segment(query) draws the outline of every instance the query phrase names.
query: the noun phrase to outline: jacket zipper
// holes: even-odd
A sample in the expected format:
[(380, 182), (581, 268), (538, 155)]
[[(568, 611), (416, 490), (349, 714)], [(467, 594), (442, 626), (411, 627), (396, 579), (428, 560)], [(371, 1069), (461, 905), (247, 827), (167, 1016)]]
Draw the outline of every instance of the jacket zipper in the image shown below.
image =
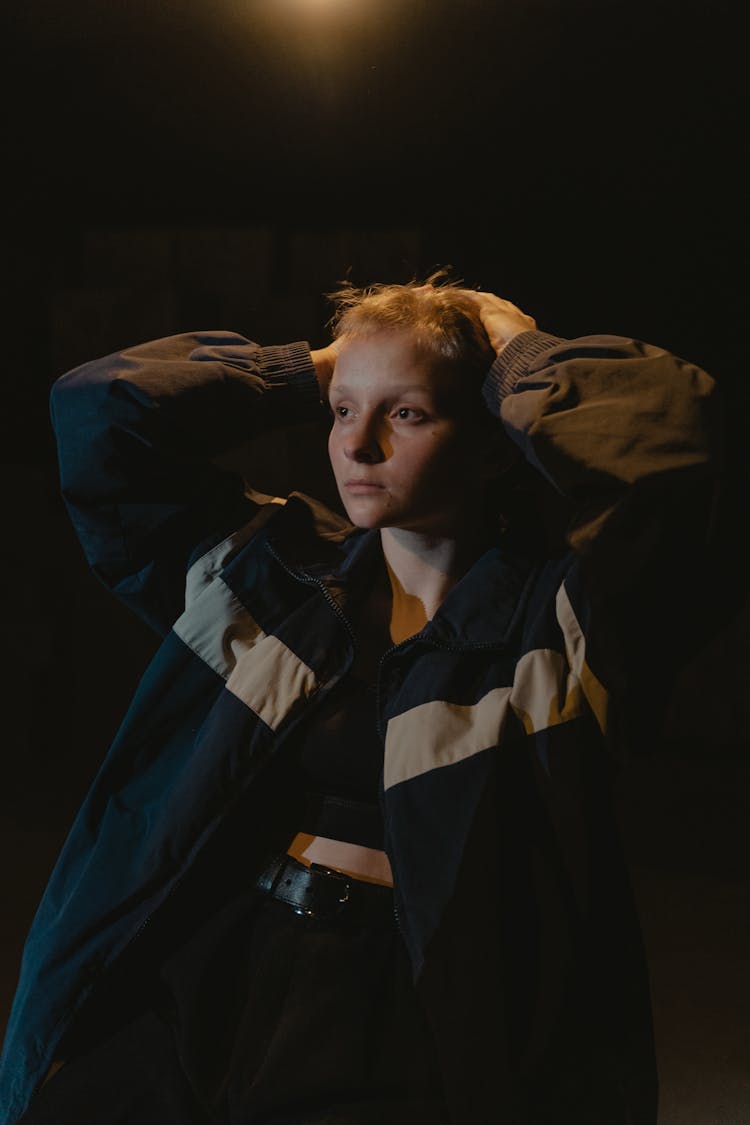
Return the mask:
[[(423, 630), (393, 645), (382, 654), (378, 664), (377, 692), (378, 732), (383, 741), (385, 736), (385, 729), (382, 721), (381, 694), (382, 673), (384, 662), (394, 653), (414, 640), (426, 639), (432, 646), (451, 652), (478, 651), (489, 649), (497, 649), (499, 646), (491, 642), (482, 642), (469, 646), (453, 646), (444, 644), (432, 638), (427, 637)], [(394, 895), (393, 913), (398, 931), (408, 948), (408, 942), (396, 904)]]
[(327, 603), (346, 628), (354, 649), (357, 647), (355, 634), (351, 624), (342, 609), (325, 584), (322, 579), (317, 579), (298, 569), (292, 567), (281, 558), (273, 547), (270, 542), (266, 542), (266, 549), (287, 574), (304, 584), (316, 587), (322, 594)]
[[(384, 743), (385, 729), (381, 719), (382, 711), (381, 701), (382, 695), (381, 687), (383, 666), (386, 659), (404, 645), (415, 638), (421, 636), (421, 632), (392, 646), (383, 653), (378, 663), (378, 671), (376, 689), (376, 698), (378, 733)], [(394, 887), (393, 914), (397, 930), (408, 949), (408, 942), (396, 903)]]
[[(356, 636), (348, 619), (323, 581), (290, 566), (280, 557), (268, 540), (265, 547), (283, 570), (296, 580), (318, 588), (328, 604), (344, 625), (352, 641), (353, 651), (357, 648)], [(376, 689), (376, 703), (378, 715), (378, 732), (384, 740), (384, 730), (381, 718), (381, 692), (382, 670), (385, 660), (400, 648), (417, 639), (422, 639), (425, 634), (422, 631), (392, 646), (383, 653), (378, 663), (378, 673)], [(499, 647), (489, 641), (466, 647), (456, 647), (442, 644), (430, 638), (430, 643), (447, 651), (476, 651)], [(394, 892), (393, 914), (397, 929), (408, 948), (408, 942), (395, 901), (395, 889)]]
[[(272, 556), (287, 573), (294, 578), (306, 584), (315, 586), (320, 590), (327, 602), (344, 624), (352, 641), (353, 651), (357, 648), (356, 637), (352, 627), (345, 614), (323, 582), (291, 567), (283, 561), (268, 542), (266, 548)], [(382, 662), (406, 640), (398, 645), (394, 645), (383, 654), (379, 660), (376, 699), (378, 714), (378, 727), (382, 737), (382, 726), (380, 720), (380, 689)], [(393, 914), (397, 929), (408, 948), (408, 944), (396, 903), (394, 889)]]

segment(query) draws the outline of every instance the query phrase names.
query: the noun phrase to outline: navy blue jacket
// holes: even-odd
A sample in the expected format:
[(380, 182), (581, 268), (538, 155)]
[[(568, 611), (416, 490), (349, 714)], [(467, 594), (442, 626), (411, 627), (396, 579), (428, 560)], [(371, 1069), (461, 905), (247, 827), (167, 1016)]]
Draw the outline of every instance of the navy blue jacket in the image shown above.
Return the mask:
[[(380, 664), (378, 712), (384, 751), (382, 802), (398, 919), (444, 1064), (446, 1091), (456, 1123), (533, 1120), (534, 1090), (564, 1071), (571, 1087), (599, 1072), (633, 1122), (655, 1122), (655, 1085), (647, 981), (635, 918), (609, 805), (610, 765), (622, 746), (623, 712), (668, 690), (665, 656), (675, 648), (679, 581), (704, 545), (715, 463), (715, 386), (707, 374), (651, 345), (606, 335), (570, 341), (527, 331), (508, 344), (486, 379), (484, 396), (540, 481), (550, 482), (566, 509), (567, 535), (561, 550), (547, 553), (510, 530), (478, 560), (420, 632), (387, 652)], [(379, 539), (297, 492), (284, 501), (256, 494), (220, 463), (223, 453), (254, 435), (318, 416), (322, 408), (307, 345), (263, 348), (229, 332), (175, 335), (82, 366), (56, 382), (52, 397), (63, 494), (94, 573), (164, 637), (68, 836), (29, 933), (2, 1059), (2, 1123), (16, 1123), (47, 1071), (69, 1026), (257, 778), (283, 755), (291, 735), (352, 665), (355, 641), (347, 613), (380, 557)]]

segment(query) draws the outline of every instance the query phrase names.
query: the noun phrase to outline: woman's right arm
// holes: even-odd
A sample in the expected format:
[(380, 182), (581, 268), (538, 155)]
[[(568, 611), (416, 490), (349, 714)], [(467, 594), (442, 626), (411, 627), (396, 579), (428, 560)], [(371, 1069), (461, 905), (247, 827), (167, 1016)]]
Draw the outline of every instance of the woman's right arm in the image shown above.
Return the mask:
[(192, 559), (254, 516), (259, 506), (246, 495), (243, 480), (215, 464), (213, 459), (259, 434), (320, 417), (320, 401), (330, 359), (327, 349), (312, 353), (304, 342), (265, 348), (231, 332), (199, 333), (172, 336), (133, 347), (86, 364), (59, 378), (51, 390), (51, 413), (57, 440), (62, 493), (88, 561), (97, 576), (152, 627), (165, 634), (182, 611), (185, 573)]

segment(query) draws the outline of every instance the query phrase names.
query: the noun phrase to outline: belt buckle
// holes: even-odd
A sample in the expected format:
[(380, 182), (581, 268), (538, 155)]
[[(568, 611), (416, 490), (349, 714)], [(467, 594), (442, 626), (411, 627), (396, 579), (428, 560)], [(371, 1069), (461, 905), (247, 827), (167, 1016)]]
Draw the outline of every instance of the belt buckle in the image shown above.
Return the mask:
[(327, 876), (344, 885), (333, 909), (320, 910), (313, 907), (295, 907), (294, 912), (299, 915), (312, 918), (321, 918), (339, 914), (350, 903), (352, 888), (350, 879), (343, 873), (314, 862), (310, 864), (310, 870)]

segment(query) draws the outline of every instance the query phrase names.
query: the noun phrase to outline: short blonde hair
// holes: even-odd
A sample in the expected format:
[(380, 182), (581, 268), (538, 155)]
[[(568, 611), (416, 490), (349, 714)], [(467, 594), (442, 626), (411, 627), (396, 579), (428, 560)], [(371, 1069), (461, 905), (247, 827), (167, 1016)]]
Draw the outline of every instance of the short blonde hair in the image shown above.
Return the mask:
[(334, 339), (344, 336), (368, 336), (381, 331), (408, 331), (413, 334), (417, 346), (427, 354), (461, 367), (466, 374), (481, 382), (495, 359), (495, 354), (480, 318), (477, 305), (460, 290), (461, 282), (447, 279), (447, 270), (441, 269), (431, 274), (423, 281), (413, 280), (403, 284), (374, 284), (360, 289), (347, 282), (328, 295), (336, 310), (330, 322)]

